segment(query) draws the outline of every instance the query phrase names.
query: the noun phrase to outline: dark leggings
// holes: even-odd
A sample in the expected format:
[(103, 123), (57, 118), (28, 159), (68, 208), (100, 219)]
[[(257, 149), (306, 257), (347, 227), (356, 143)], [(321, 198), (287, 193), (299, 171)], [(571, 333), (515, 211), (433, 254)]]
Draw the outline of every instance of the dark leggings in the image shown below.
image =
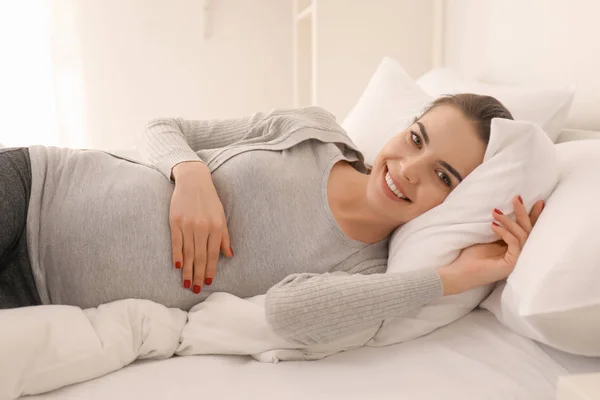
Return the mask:
[(10, 148), (8, 149), (0, 149), (0, 309), (23, 307), (41, 304), (32, 273), (27, 246), (26, 225), (32, 178), (29, 152), (27, 148)]

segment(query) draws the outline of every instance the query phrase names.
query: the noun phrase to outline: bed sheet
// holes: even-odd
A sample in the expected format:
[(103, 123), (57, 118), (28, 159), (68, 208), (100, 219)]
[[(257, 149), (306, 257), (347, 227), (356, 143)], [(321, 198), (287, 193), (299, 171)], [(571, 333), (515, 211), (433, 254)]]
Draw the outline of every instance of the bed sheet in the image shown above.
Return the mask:
[[(40, 395), (21, 397), (28, 400), (77, 399), (97, 400), (112, 399), (178, 399), (186, 397), (216, 399), (366, 399), (487, 399), (555, 399), (555, 387), (558, 376), (568, 374), (568, 363), (562, 362), (569, 356), (552, 357), (534, 342), (516, 334), (501, 325), (490, 312), (478, 309), (459, 320), (430, 334), (415, 340), (382, 348), (363, 348), (335, 355), (319, 361), (266, 364), (242, 356), (207, 356), (175, 357), (160, 361), (139, 361), (106, 376)], [(600, 371), (600, 359), (588, 359), (585, 365), (588, 370)]]

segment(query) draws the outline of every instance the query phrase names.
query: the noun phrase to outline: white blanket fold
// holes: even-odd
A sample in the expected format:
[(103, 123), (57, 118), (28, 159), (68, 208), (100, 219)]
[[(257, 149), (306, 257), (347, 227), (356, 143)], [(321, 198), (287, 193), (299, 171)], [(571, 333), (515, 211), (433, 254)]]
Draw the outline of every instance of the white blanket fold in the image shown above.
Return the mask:
[(277, 362), (281, 360), (312, 360), (321, 359), (335, 353), (363, 346), (373, 337), (379, 326), (356, 333), (326, 344), (308, 346), (284, 340), (272, 331), (265, 319), (265, 295), (260, 295), (245, 300), (227, 293), (214, 293), (203, 302), (195, 306), (189, 311), (188, 322), (184, 327), (181, 336), (181, 343), (175, 354), (182, 355), (215, 354), (226, 354), (249, 355), (262, 362)]
[(138, 359), (164, 359), (175, 355), (223, 354), (249, 355), (262, 362), (277, 362), (281, 360), (316, 360), (338, 352), (362, 346), (374, 335), (378, 326), (325, 345), (306, 346), (286, 341), (273, 333), (266, 322), (264, 308), (264, 295), (243, 299), (224, 293), (215, 293), (187, 312), (166, 307), (147, 300), (133, 299), (121, 300), (85, 310), (72, 306), (50, 305), (7, 310), (0, 310), (0, 400), (15, 399), (24, 395), (39, 394), (72, 384), (92, 379), (120, 369)]
[(177, 309), (170, 309), (147, 300), (122, 300), (85, 310), (71, 306), (49, 305), (0, 311), (0, 399), (14, 399), (23, 395), (44, 393), (67, 385), (92, 379), (119, 369), (137, 359), (161, 359), (171, 357), (177, 348), (181, 331), (186, 321), (187, 313)]

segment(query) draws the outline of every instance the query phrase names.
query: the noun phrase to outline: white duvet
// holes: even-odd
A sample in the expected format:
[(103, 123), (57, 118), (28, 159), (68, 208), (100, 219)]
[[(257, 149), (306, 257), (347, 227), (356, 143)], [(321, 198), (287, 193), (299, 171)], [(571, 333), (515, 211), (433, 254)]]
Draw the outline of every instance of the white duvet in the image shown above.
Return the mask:
[(214, 293), (188, 312), (163, 306), (148, 300), (133, 299), (121, 300), (85, 310), (71, 306), (51, 305), (5, 310), (0, 310), (0, 400), (17, 398), (23, 395), (44, 393), (67, 385), (92, 379), (120, 369), (137, 359), (165, 359), (174, 355), (223, 354), (250, 355), (261, 362), (276, 362), (280, 360), (315, 360), (345, 350), (365, 345), (377, 331), (377, 326), (328, 344), (308, 347), (283, 340), (272, 332), (264, 317), (264, 294), (245, 300), (226, 293)]

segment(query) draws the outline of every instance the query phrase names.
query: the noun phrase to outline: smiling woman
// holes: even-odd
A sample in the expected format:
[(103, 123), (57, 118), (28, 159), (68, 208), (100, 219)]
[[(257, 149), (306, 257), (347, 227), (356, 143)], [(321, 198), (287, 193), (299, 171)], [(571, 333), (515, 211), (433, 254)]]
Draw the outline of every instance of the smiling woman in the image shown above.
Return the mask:
[[(486, 145), (478, 132), (496, 114), (487, 112), (487, 107), (474, 107), (475, 113), (454, 104), (435, 104), (415, 123), (391, 139), (377, 157), (370, 175), (359, 151), (330, 113), (317, 107), (278, 111), (229, 120), (155, 119), (148, 124), (143, 134), (146, 163), (130, 162), (100, 151), (38, 146), (28, 147), (31, 167), (31, 196), (12, 196), (0, 206), (9, 211), (17, 204), (29, 212), (15, 220), (28, 231), (19, 250), (25, 257), (17, 266), (25, 279), (34, 280), (40, 299), (27, 299), (25, 291), (1, 290), (6, 296), (0, 307), (42, 304), (65, 304), (88, 308), (126, 298), (147, 299), (167, 306), (188, 310), (215, 292), (224, 292), (243, 298), (265, 293), (265, 315), (273, 331), (284, 337), (305, 343), (324, 342), (379, 324), (384, 320), (447, 295), (455, 294), (505, 278), (517, 261), (504, 255), (517, 255), (521, 248), (509, 231), (500, 225), (491, 229), (508, 243), (509, 250), (497, 244), (486, 260), (460, 257), (451, 264), (387, 275), (388, 239), (394, 229), (440, 203), (482, 160)], [(6, 251), (18, 235), (13, 233), (0, 243), (0, 256), (13, 254)], [(472, 101), (497, 108), (497, 101), (473, 95)], [(1, 280), (6, 288), (14, 288), (13, 278)], [(8, 174), (20, 174), (9, 162)], [(474, 262), (487, 268), (472, 268)]]

